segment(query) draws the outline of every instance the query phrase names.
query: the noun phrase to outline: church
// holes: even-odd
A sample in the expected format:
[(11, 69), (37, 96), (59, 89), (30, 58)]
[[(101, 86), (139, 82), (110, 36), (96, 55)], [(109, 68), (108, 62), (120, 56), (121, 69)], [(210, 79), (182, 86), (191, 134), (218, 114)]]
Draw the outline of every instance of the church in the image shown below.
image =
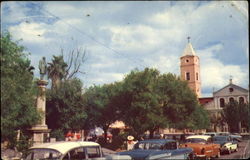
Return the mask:
[[(249, 98), (249, 90), (246, 89), (239, 86), (235, 84), (233, 84), (232, 78), (230, 78), (229, 83), (229, 84), (222, 88), (212, 93), (213, 97), (201, 97), (201, 89), (200, 66), (200, 61), (194, 50), (190, 41), (190, 37), (188, 37), (188, 44), (187, 44), (181, 57), (180, 58), (180, 76), (182, 80), (184, 80), (188, 81), (188, 85), (196, 94), (201, 105), (209, 112), (210, 116), (211, 125), (210, 128), (211, 131), (220, 132), (228, 132), (229, 130), (228, 125), (224, 122), (221, 121), (221, 113), (225, 104), (232, 101), (245, 102), (249, 103), (248, 102)], [(246, 128), (242, 128), (240, 132), (247, 132)]]
[[(249, 96), (249, 92), (248, 90), (237, 85), (233, 83), (232, 79), (229, 80), (229, 84), (216, 91), (212, 92), (212, 97), (202, 97), (201, 92), (202, 87), (202, 83), (200, 69), (200, 59), (196, 54), (190, 41), (190, 37), (188, 37), (188, 42), (180, 58), (180, 78), (187, 81), (189, 86), (191, 90), (196, 93), (198, 100), (202, 107), (204, 107), (208, 112), (210, 117), (211, 127), (206, 131), (219, 132), (229, 132), (229, 128), (227, 124), (221, 120), (221, 113), (224, 107), (227, 103), (231, 101), (246, 102), (248, 103)], [(159, 133), (167, 134), (172, 133), (181, 133), (184, 131), (172, 128), (167, 128), (165, 129), (159, 129)], [(125, 124), (121, 121), (117, 121), (110, 126), (110, 128), (117, 128), (122, 129), (126, 128)], [(240, 132), (247, 132), (246, 128), (242, 128)], [(193, 130), (185, 129), (185, 132), (194, 132)], [(197, 130), (195, 132), (199, 133), (201, 132), (205, 132), (205, 130)]]

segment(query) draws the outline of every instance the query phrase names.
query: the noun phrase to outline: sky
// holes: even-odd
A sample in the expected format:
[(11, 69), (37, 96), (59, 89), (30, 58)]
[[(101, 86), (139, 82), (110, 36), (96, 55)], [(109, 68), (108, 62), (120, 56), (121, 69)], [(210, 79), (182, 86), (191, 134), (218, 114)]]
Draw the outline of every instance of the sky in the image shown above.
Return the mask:
[(64, 57), (74, 49), (81, 49), (86, 51), (85, 61), (79, 70), (85, 74), (77, 74), (77, 77), (81, 79), (85, 88), (95, 85), (100, 85), (121, 80), (134, 69), (142, 70), (147, 67), (157, 69), (162, 73), (172, 73), (180, 76), (180, 58), (187, 44), (187, 36), (191, 37), (190, 41), (194, 49), (196, 54), (200, 59), (200, 65), (202, 92), (202, 97), (212, 96), (212, 92), (220, 89), (228, 84), (231, 75), (234, 83), (244, 88), (249, 88), (249, 36), (248, 5), (247, 1), (42, 1), (30, 1), (24, 2), (11, 1), (1, 2), (1, 32), (9, 31), (13, 37), (13, 41), (22, 39), (19, 44), (25, 46), (27, 52), (31, 53), (28, 57), (35, 68), (35, 76), (39, 77), (38, 62), (44, 56), (47, 62), (51, 62), (53, 55), (59, 56), (62, 48), (64, 52)]

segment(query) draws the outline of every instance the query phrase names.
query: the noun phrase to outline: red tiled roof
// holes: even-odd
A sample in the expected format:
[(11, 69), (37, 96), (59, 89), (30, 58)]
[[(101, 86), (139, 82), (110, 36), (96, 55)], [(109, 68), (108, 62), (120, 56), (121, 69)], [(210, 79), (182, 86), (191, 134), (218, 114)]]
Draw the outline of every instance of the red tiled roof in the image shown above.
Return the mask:
[(199, 101), (201, 105), (203, 105), (212, 101), (213, 101), (213, 97), (205, 97), (203, 98), (199, 98)]

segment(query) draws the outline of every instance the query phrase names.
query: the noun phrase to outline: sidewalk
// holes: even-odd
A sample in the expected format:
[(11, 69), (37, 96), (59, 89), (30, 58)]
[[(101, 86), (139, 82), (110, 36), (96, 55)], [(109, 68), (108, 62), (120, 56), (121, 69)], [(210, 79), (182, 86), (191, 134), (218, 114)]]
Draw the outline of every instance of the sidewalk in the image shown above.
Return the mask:
[(244, 151), (242, 155), (242, 158), (245, 159), (249, 159), (250, 157), (250, 140), (248, 140), (247, 144), (244, 149)]

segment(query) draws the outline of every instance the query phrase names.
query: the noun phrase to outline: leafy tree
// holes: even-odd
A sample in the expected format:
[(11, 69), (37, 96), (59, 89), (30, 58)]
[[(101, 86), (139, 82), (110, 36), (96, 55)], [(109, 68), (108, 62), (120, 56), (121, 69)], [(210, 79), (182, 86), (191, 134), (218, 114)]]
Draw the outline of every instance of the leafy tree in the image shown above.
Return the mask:
[[(64, 49), (61, 48), (61, 55), (57, 56), (53, 55), (53, 58), (51, 63), (48, 63), (48, 79), (49, 77), (52, 81), (52, 89), (59, 87), (60, 82), (63, 80), (68, 80), (74, 78), (77, 73), (84, 73), (80, 71), (80, 69), (81, 65), (85, 62), (86, 58), (86, 50), (82, 51), (82, 48), (79, 48), (73, 49), (67, 54), (64, 53)], [(67, 57), (66, 58), (66, 59), (63, 58)]]
[(91, 127), (99, 126), (100, 128), (101, 126), (104, 131), (104, 140), (106, 144), (107, 135), (107, 132), (109, 128), (109, 126), (117, 120), (119, 119), (119, 114), (120, 112), (118, 104), (117, 106), (119, 99), (115, 96), (117, 96), (119, 91), (120, 91), (121, 87), (120, 83), (113, 83), (111, 84), (106, 84), (102, 86), (94, 86), (89, 88), (86, 92), (84, 96), (85, 100), (86, 109), (88, 116), (88, 122)]
[(82, 129), (87, 116), (85, 110), (83, 100), (82, 88), (82, 84), (80, 80), (76, 78), (71, 79), (66, 81), (62, 81), (60, 87), (55, 89), (48, 90), (47, 95), (47, 99), (46, 103), (47, 109), (47, 121), (48, 127), (52, 129), (57, 134), (59, 129), (65, 133), (69, 130), (78, 130)]
[(218, 115), (210, 113), (210, 117), (209, 115), (211, 123), (214, 125), (214, 129), (213, 127), (212, 131), (217, 132), (217, 127), (222, 128), (220, 127), (224, 126), (224, 120), (221, 115), (221, 113), (218, 114)]
[(241, 125), (245, 127), (249, 130), (250, 116), (249, 108), (249, 104), (243, 103), (238, 103), (237, 101), (233, 101), (225, 105), (225, 106), (223, 109), (222, 116), (225, 121), (226, 121), (229, 126), (230, 130), (230, 132), (240, 132), (240, 128), (241, 129), (239, 125)]
[(187, 82), (183, 81), (178, 77), (177, 76), (170, 73), (166, 74), (163, 74), (160, 79), (160, 82), (159, 87), (162, 94), (164, 98), (163, 99), (163, 106), (164, 114), (170, 121), (170, 127), (181, 129), (188, 128), (192, 126), (192, 121), (190, 120), (190, 116), (195, 110), (198, 103), (195, 93), (188, 87)]
[(144, 71), (140, 71), (136, 70), (132, 71), (124, 80), (123, 91), (123, 96), (125, 102), (126, 100), (126, 105), (122, 107), (123, 121), (129, 126), (130, 126), (137, 136), (144, 133), (146, 131), (150, 131), (150, 136), (152, 139), (154, 131), (160, 128), (168, 126), (168, 120), (163, 114), (161, 99), (156, 89), (157, 87), (156, 83), (160, 75), (156, 69), (150, 69), (146, 68)]
[(147, 68), (143, 71), (134, 70), (124, 79), (123, 90), (120, 100), (126, 104), (124, 105), (118, 105), (122, 108), (122, 112), (124, 117), (123, 119), (126, 124), (132, 128), (137, 135), (144, 133), (146, 131), (150, 131), (150, 137), (152, 138), (154, 131), (160, 128), (164, 128), (169, 127), (181, 129), (189, 128), (196, 129), (207, 128), (209, 124), (209, 119), (207, 113), (198, 103), (195, 93), (188, 87), (187, 82), (180, 80), (180, 78), (170, 73), (166, 74), (160, 75), (159, 71), (152, 69)]
[(35, 106), (36, 90), (35, 91), (36, 86), (33, 82), (33, 78), (32, 71), (35, 67), (30, 66), (30, 60), (27, 59), (27, 53), (24, 53), (24, 47), (19, 45), (18, 42), (14, 42), (11, 37), (10, 33), (4, 33), (1, 37), (1, 92), (1, 137), (2, 141), (6, 140), (14, 143), (16, 139), (15, 140), (17, 130), (23, 131), (35, 124), (41, 117), (39, 113), (38, 114)]
[(52, 81), (52, 89), (58, 88), (61, 81), (65, 76), (66, 74), (66, 69), (68, 65), (67, 64), (64, 60), (62, 55), (60, 56), (55, 56), (53, 55), (52, 63), (48, 63), (49, 67), (48, 65), (48, 79), (49, 77)]
[(210, 120), (208, 111), (207, 111), (202, 107), (204, 106), (196, 105), (195, 108), (196, 109), (192, 112), (188, 121), (187, 127), (193, 129), (208, 129), (210, 124)]

